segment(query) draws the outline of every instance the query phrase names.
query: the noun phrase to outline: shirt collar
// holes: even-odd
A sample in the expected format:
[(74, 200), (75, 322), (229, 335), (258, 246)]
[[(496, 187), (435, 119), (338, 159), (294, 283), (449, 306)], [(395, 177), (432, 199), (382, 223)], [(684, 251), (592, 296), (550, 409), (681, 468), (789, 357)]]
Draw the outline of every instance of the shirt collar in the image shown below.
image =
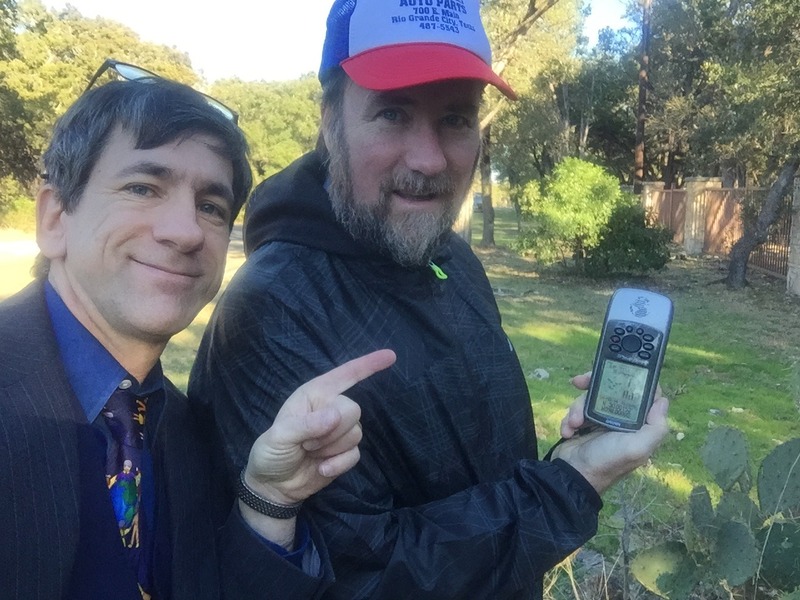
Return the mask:
[[(45, 299), (68, 380), (82, 407), (89, 423), (94, 421), (114, 390), (121, 386), (130, 387), (137, 396), (148, 396), (164, 387), (162, 367), (159, 361), (141, 384), (121, 366), (105, 348), (73, 315), (50, 283), (45, 281)], [(131, 385), (122, 383), (128, 381)]]

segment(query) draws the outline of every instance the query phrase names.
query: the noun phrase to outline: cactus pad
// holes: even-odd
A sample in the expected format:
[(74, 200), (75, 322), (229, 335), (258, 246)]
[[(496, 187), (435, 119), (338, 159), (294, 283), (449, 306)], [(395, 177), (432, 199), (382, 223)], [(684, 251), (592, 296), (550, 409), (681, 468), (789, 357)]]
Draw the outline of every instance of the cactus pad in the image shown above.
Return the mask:
[(717, 535), (715, 550), (712, 559), (715, 571), (720, 578), (726, 580), (730, 586), (740, 586), (754, 575), (757, 569), (759, 560), (759, 553), (756, 547), (756, 541), (748, 526), (735, 521), (729, 521), (721, 526)]
[(784, 590), (792, 590), (800, 586), (800, 524), (793, 522), (774, 522), (771, 528), (766, 527), (760, 531), (757, 536), (763, 547), (763, 558), (761, 570), (761, 576), (772, 585)]
[(763, 513), (767, 515), (771, 515), (790, 509), (800, 509), (800, 438), (796, 438), (778, 446), (764, 459), (759, 470), (758, 479), (758, 493), (760, 506)]
[(631, 563), (631, 571), (635, 578), (648, 590), (670, 600), (686, 600), (698, 581), (697, 567), (694, 562), (689, 556), (683, 544), (676, 542), (669, 542), (640, 552)]
[(746, 473), (749, 463), (748, 449), (745, 437), (740, 430), (728, 427), (721, 427), (711, 431), (700, 451), (701, 457), (706, 468), (710, 471), (716, 482), (724, 491), (730, 490), (737, 481)]
[(750, 497), (742, 492), (734, 491), (724, 492), (716, 508), (717, 513), (716, 520), (717, 525), (720, 526), (725, 522), (731, 520), (740, 522), (748, 526), (751, 530), (755, 531), (759, 529), (763, 523), (764, 519), (759, 509)]

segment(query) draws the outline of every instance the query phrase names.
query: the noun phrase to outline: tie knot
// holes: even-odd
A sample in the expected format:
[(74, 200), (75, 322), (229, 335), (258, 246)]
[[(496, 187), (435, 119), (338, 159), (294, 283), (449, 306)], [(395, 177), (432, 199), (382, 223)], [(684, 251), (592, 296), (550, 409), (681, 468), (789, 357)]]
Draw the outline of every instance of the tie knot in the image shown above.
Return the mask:
[[(103, 409), (102, 413), (111, 430), (114, 437), (120, 444), (141, 448), (143, 436), (143, 428), (145, 420), (147, 398), (138, 396), (133, 392), (129, 380), (124, 380), (122, 384), (112, 393)], [(122, 386), (127, 382), (128, 386)]]

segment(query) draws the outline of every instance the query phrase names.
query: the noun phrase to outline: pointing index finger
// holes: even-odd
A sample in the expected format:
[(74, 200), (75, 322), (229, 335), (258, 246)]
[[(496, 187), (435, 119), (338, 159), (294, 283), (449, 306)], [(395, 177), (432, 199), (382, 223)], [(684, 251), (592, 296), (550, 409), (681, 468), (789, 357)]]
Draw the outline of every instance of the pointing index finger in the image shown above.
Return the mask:
[(372, 375), (393, 365), (397, 358), (393, 350), (382, 349), (351, 360), (307, 382), (303, 387), (307, 393), (312, 396), (319, 392), (323, 392), (333, 395), (339, 395), (356, 384)]

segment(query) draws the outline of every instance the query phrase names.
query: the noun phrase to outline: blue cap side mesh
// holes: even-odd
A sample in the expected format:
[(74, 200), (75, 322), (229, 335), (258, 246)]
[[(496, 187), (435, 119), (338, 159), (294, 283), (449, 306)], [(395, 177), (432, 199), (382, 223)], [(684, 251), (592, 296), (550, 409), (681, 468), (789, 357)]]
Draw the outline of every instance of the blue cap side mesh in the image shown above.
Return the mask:
[(330, 70), (339, 66), (349, 55), (349, 40), (350, 20), (358, 0), (335, 0), (328, 17), (326, 36), (323, 47), (322, 58), (319, 73), (319, 80), (324, 83)]

